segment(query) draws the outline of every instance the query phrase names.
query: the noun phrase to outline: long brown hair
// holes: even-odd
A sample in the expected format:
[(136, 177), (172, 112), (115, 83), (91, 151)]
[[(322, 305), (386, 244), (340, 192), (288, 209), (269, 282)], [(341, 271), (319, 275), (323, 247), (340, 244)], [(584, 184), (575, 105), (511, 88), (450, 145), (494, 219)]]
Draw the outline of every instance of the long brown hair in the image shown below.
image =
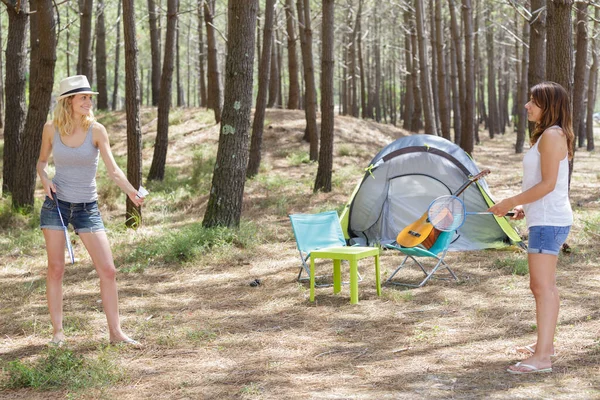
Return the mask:
[(555, 125), (561, 127), (566, 137), (568, 152), (568, 158), (572, 160), (573, 152), (574, 135), (572, 123), (572, 115), (570, 97), (564, 87), (557, 83), (549, 81), (545, 81), (533, 86), (530, 91), (532, 100), (542, 111), (540, 120), (536, 124), (530, 140), (531, 145), (535, 144), (545, 130)]

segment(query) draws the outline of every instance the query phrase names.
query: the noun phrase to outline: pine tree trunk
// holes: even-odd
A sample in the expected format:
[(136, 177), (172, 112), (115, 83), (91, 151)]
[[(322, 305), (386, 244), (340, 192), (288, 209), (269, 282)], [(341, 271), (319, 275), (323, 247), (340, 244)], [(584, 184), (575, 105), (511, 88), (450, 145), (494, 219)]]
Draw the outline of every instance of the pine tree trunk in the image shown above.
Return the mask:
[(97, 38), (96, 49), (96, 75), (98, 96), (97, 97), (97, 109), (102, 110), (108, 110), (107, 77), (106, 54), (106, 42), (105, 19), (104, 20), (105, 12), (105, 7), (104, 0), (98, 0), (98, 9), (96, 27), (96, 34)]
[[(530, 10), (532, 14), (531, 18), (530, 27), (529, 56), (528, 85), (528, 89), (545, 80), (546, 76), (546, 14), (546, 0), (531, 0), (531, 5)], [(534, 131), (535, 123), (531, 121), (528, 125), (530, 134)]]
[(578, 2), (576, 5), (576, 54), (574, 74), (573, 105), (573, 129), (578, 141), (578, 147), (583, 147), (585, 144), (585, 130), (580, 130), (583, 121), (584, 111), (585, 86), (588, 79), (588, 68), (587, 64), (588, 52), (588, 9), (588, 4), (585, 2)]
[(529, 60), (529, 53), (525, 43), (529, 43), (530, 31), (530, 26), (529, 21), (525, 20), (523, 22), (522, 35), (523, 45), (521, 68), (521, 74), (518, 91), (517, 110), (518, 121), (517, 128), (517, 138), (515, 146), (515, 151), (518, 155), (523, 152), (528, 119), (527, 118), (527, 110), (525, 109), (525, 105), (528, 101), (528, 82)]
[(80, 30), (78, 54), (77, 74), (84, 75), (90, 78), (92, 73), (92, 24), (93, 0), (79, 0), (80, 26)]
[(488, 8), (486, 19), (486, 40), (488, 67), (487, 85), (488, 103), (488, 129), (490, 138), (494, 138), (495, 134), (499, 133), (499, 116), (497, 99), (495, 70), (498, 64), (494, 51), (494, 37), (493, 30), (494, 22), (492, 16), (492, 12), (491, 8)]
[[(37, 12), (34, 12), (29, 15), (29, 37), (30, 41), (29, 60), (39, 60), (39, 34), (39, 21)], [(39, 65), (35, 62), (29, 62), (29, 82), (36, 82)], [(30, 9), (32, 10), (36, 10), (35, 0), (28, 0)], [(33, 85), (29, 85), (29, 98), (31, 97), (35, 88)]]
[(310, 11), (310, 0), (297, 0), (297, 4), (300, 37), (303, 62), (305, 89), (305, 99), (306, 135), (310, 143), (309, 154), (310, 161), (317, 161), (319, 148), (319, 139), (317, 131), (316, 114), (316, 91), (312, 47), (312, 33)]
[(161, 67), (160, 60), (161, 56), (160, 39), (158, 28), (158, 21), (160, 14), (160, 8), (156, 6), (155, 0), (147, 0), (148, 7), (150, 38), (151, 60), (151, 72), (152, 102), (152, 106), (157, 106), (159, 102), (160, 85), (161, 75)]
[(460, 145), (462, 136), (464, 115), (466, 112), (465, 106), (466, 96), (466, 87), (462, 49), (462, 39), (455, 8), (455, 0), (448, 0), (451, 19), (451, 33), (454, 50), (454, 58), (456, 66), (456, 79), (453, 79), (453, 82), (457, 82), (458, 96), (454, 101), (455, 105), (454, 114), (454, 123), (455, 135), (454, 142)]
[(364, 120), (366, 117), (366, 98), (365, 75), (364, 62), (363, 58), (362, 49), (362, 29), (361, 31), (362, 23), (362, 8), (363, 0), (359, 0), (359, 12), (357, 16), (357, 37), (358, 59), (358, 65), (360, 76), (360, 87), (361, 109), (361, 116)]
[(6, 115), (4, 132), (3, 168), (2, 195), (6, 196), (11, 193), (17, 180), (18, 168), (18, 155), (21, 150), (21, 138), (25, 121), (26, 106), (25, 101), (27, 55), (26, 46), (26, 35), (28, 24), (28, 2), (23, 2), (18, 12), (13, 6), (7, 6), (7, 11), (9, 24), (6, 48), (6, 74), (5, 78), (6, 98)]
[(427, 49), (427, 45), (425, 36), (423, 0), (415, 0), (417, 37), (419, 58), (421, 88), (422, 100), (424, 115), (425, 129), (425, 133), (435, 135), (437, 131), (435, 121), (433, 106), (429, 67), (428, 68)]
[(327, 192), (331, 192), (332, 184), (333, 149), (334, 131), (334, 101), (333, 86), (334, 64), (334, 0), (323, 0), (322, 5), (322, 14), (323, 20), (321, 37), (322, 41), (321, 72), (322, 70), (321, 89), (321, 107), (322, 111), (321, 122), (321, 145), (319, 153), (319, 160), (317, 173), (314, 188), (314, 192), (320, 191)]
[(13, 192), (12, 205), (14, 209), (32, 210), (34, 205), (34, 196), (36, 180), (36, 164), (40, 151), (42, 138), (40, 134), (47, 120), (54, 80), (54, 72), (56, 60), (56, 28), (54, 12), (54, 3), (50, 0), (36, 0), (34, 3), (36, 11), (39, 36), (39, 50), (37, 54), (38, 59), (32, 59), (32, 63), (37, 65), (36, 81), (32, 81), (33, 90), (29, 102), (29, 107), (23, 133), (21, 150), (18, 155), (18, 173)]
[[(136, 35), (134, 0), (123, 0), (123, 15), (124, 37), (125, 59), (125, 100), (127, 127), (127, 179), (136, 188), (140, 186), (142, 181), (142, 139), (140, 123), (140, 99), (138, 69), (138, 49)], [(141, 208), (134, 205), (127, 196), (126, 203), (125, 225), (131, 228), (137, 228), (142, 222), (142, 215)]]
[(121, 23), (120, 25), (121, 17), (121, 8), (122, 0), (118, 0), (117, 14), (116, 25), (116, 34), (115, 57), (114, 72), (113, 91), (111, 108), (113, 112), (116, 110), (118, 101), (119, 71), (120, 59), (120, 45)]
[[(462, 149), (469, 154), (473, 154), (474, 146), (475, 114), (475, 84), (474, 79), (465, 79), (465, 109), (464, 118), (462, 122), (462, 131), (460, 144)], [(472, 21), (472, 9), (470, 0), (462, 0), (462, 12), (464, 29), (465, 45), (465, 77), (474, 77), (473, 36)]]
[(437, 67), (437, 84), (439, 89), (438, 94), (438, 98), (440, 113), (441, 132), (443, 137), (449, 140), (451, 139), (450, 132), (450, 108), (447, 100), (449, 89), (446, 84), (447, 77), (446, 66), (443, 49), (444, 47), (444, 27), (442, 21), (442, 1), (435, 1), (436, 44), (437, 60), (438, 60)]
[(596, 103), (598, 79), (598, 40), (597, 38), (599, 33), (600, 8), (596, 7), (594, 9), (594, 32), (592, 36), (591, 48), (592, 54), (592, 63), (589, 74), (588, 93), (587, 110), (586, 127), (587, 149), (589, 151), (595, 151), (594, 136), (594, 120), (593, 116), (594, 112), (594, 107)]
[(290, 109), (299, 109), (300, 87), (298, 77), (298, 61), (296, 43), (297, 39), (295, 33), (295, 19), (293, 5), (293, 0), (286, 0), (285, 12), (286, 14), (286, 24), (288, 52), (289, 88), (287, 108)]
[(254, 52), (256, 15), (258, 6), (258, 0), (247, 0), (241, 1), (229, 0), (228, 13), (227, 55), (225, 85), (225, 97), (217, 156), (208, 203), (203, 222), (204, 227), (224, 226), (231, 227), (239, 227), (248, 158), (248, 147), (249, 125), (252, 103)]
[(413, 110), (410, 131), (418, 133), (423, 126), (422, 115), (422, 97), (419, 77), (418, 54), (417, 36), (415, 32), (415, 26), (414, 21), (411, 20), (410, 28), (411, 34), (412, 71), (413, 79), (413, 96), (414, 106)]
[(208, 87), (207, 96), (208, 107), (213, 110), (215, 116), (215, 120), (217, 124), (221, 122), (222, 96), (221, 92), (217, 53), (216, 32), (213, 23), (215, 4), (215, 0), (207, 0), (204, 4), (204, 16), (207, 33), (208, 57)]
[(179, 0), (168, 0), (167, 5), (167, 28), (165, 40), (164, 51), (163, 70), (161, 74), (161, 84), (160, 91), (163, 95), (159, 97), (156, 141), (154, 147), (154, 153), (151, 166), (148, 177), (149, 180), (157, 180), (162, 181), (164, 177), (168, 147), (169, 115), (171, 105), (171, 96), (166, 94), (172, 93), (172, 83), (176, 46)]
[(249, 161), (246, 173), (246, 177), (250, 178), (258, 174), (261, 160), (261, 151), (266, 106), (269, 87), (272, 82), (270, 79), (272, 58), (271, 57), (271, 48), (273, 44), (273, 30), (274, 8), (275, 0), (267, 0), (265, 4), (263, 43), (263, 49), (258, 72), (258, 91), (256, 100), (249, 156)]
[[(405, 74), (406, 89), (405, 90), (404, 105), (402, 114), (403, 124), (403, 129), (407, 130), (411, 130), (412, 126), (412, 118), (414, 111), (414, 88), (413, 63), (411, 47), (411, 36), (410, 31), (406, 28), (404, 38), (404, 54), (406, 69), (409, 72)], [(403, 14), (404, 26), (409, 27), (410, 25), (410, 12), (406, 9)]]
[(203, 0), (198, 0), (197, 6), (198, 10), (198, 44), (199, 54), (198, 58), (199, 70), (198, 78), (199, 82), (199, 87), (200, 107), (207, 107), (207, 91), (205, 75), (205, 49), (203, 33), (202, 14), (202, 6)]
[(274, 34), (271, 34), (271, 40), (272, 42), (270, 47), (271, 53), (270, 72), (269, 77), (270, 81), (268, 85), (268, 97), (267, 108), (274, 108), (277, 104), (279, 93), (278, 80), (278, 66), (277, 53), (275, 39)]

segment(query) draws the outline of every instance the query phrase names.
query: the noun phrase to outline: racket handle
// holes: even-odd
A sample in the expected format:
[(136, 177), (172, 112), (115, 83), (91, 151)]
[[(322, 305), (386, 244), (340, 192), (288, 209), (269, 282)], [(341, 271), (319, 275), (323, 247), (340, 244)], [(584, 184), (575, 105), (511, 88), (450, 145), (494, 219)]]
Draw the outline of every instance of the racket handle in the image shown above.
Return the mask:
[[(491, 212), (468, 212), (465, 214), (470, 215), (493, 215), (493, 213)], [(516, 214), (513, 212), (510, 212), (506, 213), (505, 217), (512, 217)]]

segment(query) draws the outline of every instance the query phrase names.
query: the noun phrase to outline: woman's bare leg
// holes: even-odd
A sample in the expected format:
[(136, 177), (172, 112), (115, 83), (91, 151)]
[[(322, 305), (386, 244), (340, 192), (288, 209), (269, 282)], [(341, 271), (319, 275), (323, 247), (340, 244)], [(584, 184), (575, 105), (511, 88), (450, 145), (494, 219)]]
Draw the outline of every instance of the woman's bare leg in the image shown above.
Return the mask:
[(58, 230), (42, 229), (46, 245), (48, 261), (48, 269), (46, 279), (46, 293), (51, 322), (53, 329), (53, 335), (52, 342), (58, 344), (65, 339), (63, 328), (63, 298), (62, 283), (65, 267), (65, 241), (64, 232)]

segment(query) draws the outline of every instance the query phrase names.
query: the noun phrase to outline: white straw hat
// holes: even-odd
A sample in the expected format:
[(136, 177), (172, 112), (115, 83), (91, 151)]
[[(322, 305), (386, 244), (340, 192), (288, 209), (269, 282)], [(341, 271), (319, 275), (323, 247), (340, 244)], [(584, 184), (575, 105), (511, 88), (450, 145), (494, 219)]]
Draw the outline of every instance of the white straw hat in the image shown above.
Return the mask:
[(78, 94), (98, 94), (98, 92), (92, 91), (90, 85), (86, 76), (82, 75), (76, 75), (64, 79), (60, 82), (59, 91), (59, 95), (56, 100), (58, 101), (64, 98)]

